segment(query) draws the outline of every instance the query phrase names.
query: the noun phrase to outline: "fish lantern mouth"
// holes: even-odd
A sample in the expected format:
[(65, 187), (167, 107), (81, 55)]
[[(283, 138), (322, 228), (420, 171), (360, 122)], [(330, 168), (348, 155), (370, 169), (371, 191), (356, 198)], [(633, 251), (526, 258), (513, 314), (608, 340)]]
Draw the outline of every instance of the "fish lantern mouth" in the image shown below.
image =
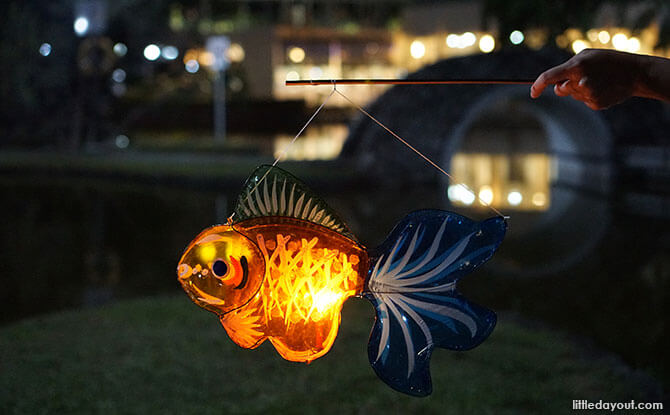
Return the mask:
[(234, 230), (230, 225), (219, 225), (205, 230), (192, 241), (186, 249), (179, 263), (177, 270), (178, 280), (186, 292), (196, 304), (220, 315), (234, 310), (248, 303), (259, 290), (262, 283), (265, 270), (265, 264), (262, 254), (251, 240)]

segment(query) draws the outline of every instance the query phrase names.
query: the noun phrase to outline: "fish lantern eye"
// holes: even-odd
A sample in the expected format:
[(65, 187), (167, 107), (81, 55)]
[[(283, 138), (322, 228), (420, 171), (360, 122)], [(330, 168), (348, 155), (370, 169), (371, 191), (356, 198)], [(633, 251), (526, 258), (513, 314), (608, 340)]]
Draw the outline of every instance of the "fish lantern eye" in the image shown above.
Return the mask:
[(226, 263), (221, 259), (216, 259), (218, 260), (215, 260), (211, 267), (213, 272), (215, 276), (219, 277), (223, 277), (227, 274), (228, 270), (228, 267)]
[(264, 277), (265, 263), (262, 254), (254, 243), (250, 239), (234, 230), (230, 225), (220, 225), (205, 230), (190, 243), (180, 261), (177, 271), (179, 281), (184, 289), (194, 302), (204, 308), (219, 314), (223, 314), (236, 309), (246, 304), (259, 290)]

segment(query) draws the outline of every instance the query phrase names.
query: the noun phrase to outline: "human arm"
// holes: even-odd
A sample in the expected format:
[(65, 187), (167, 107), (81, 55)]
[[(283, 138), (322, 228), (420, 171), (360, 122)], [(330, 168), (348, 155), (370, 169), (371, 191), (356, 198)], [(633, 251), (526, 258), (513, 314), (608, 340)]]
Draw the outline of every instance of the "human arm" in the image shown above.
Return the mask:
[(607, 108), (634, 96), (670, 101), (670, 60), (663, 58), (608, 50), (594, 49), (586, 49), (567, 61), (542, 73), (536, 80), (531, 88), (531, 97), (537, 98), (548, 85), (554, 84), (554, 92), (559, 96), (571, 96), (575, 99), (582, 101), (588, 106), (595, 110)]

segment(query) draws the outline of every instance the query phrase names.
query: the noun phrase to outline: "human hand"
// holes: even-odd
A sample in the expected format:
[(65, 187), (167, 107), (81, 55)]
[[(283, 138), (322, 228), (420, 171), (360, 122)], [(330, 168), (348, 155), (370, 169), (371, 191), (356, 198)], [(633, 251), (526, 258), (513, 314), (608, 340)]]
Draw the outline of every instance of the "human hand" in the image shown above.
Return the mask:
[(641, 56), (633, 54), (615, 51), (598, 49), (585, 49), (567, 61), (542, 73), (531, 87), (531, 97), (537, 99), (548, 85), (554, 84), (554, 93), (559, 96), (570, 96), (575, 99), (583, 102), (592, 109), (597, 110), (604, 109), (621, 102), (635, 94), (641, 69)]

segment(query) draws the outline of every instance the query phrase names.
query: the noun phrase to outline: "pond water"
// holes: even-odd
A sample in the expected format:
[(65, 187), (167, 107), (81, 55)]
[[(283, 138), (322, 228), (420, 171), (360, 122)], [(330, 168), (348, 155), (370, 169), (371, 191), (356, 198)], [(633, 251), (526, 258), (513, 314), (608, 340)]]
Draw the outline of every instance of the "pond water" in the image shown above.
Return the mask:
[[(606, 196), (557, 185), (551, 189), (551, 210), (510, 212), (509, 234), (494, 259), (487, 266), (461, 281), (461, 291), (475, 301), (493, 309), (518, 312), (522, 317), (565, 330), (623, 357), (632, 366), (647, 369), (667, 379), (668, 369), (666, 322), (666, 308), (670, 277), (670, 222), (665, 215), (666, 200), (620, 190)], [(175, 276), (176, 263), (187, 243), (204, 228), (224, 221), (234, 206), (239, 188), (196, 188), (122, 184), (112, 181), (66, 180), (34, 183), (7, 179), (0, 183), (3, 196), (0, 251), (2, 267), (1, 324), (7, 324), (21, 319), (58, 310), (95, 306), (119, 299), (181, 292)], [(450, 208), (443, 183), (402, 188), (325, 186), (317, 192), (338, 212), (365, 245), (374, 248), (406, 213), (421, 208)], [(480, 219), (491, 213), (484, 210), (465, 210), (466, 215)]]

